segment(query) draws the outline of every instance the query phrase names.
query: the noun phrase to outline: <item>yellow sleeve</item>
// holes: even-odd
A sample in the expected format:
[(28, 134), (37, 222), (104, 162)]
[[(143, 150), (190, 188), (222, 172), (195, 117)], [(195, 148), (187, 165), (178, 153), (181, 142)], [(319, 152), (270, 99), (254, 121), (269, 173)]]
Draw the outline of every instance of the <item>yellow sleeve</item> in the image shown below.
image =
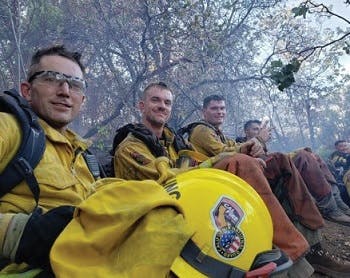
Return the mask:
[(164, 181), (174, 177), (175, 175), (171, 168), (169, 159), (165, 157), (156, 158), (142, 141), (133, 137), (131, 134), (117, 147), (114, 157), (114, 165), (115, 177), (128, 180), (144, 180), (149, 179), (157, 181), (162, 184)]
[(6, 113), (0, 113), (0, 131), (1, 129), (0, 136), (0, 172), (2, 172), (10, 161), (15, 155), (18, 149), (21, 142), (21, 129), (14, 116)]
[(236, 149), (234, 150), (238, 152), (238, 146), (241, 144), (239, 144), (232, 139), (228, 138), (227, 140), (226, 147), (233, 147)]
[(215, 131), (208, 127), (204, 125), (197, 125), (193, 130), (189, 138), (190, 143), (192, 144), (196, 151), (200, 152), (210, 157), (218, 154), (224, 152), (238, 152), (239, 148), (233, 140), (229, 140), (227, 144), (223, 143), (220, 138), (215, 132)]

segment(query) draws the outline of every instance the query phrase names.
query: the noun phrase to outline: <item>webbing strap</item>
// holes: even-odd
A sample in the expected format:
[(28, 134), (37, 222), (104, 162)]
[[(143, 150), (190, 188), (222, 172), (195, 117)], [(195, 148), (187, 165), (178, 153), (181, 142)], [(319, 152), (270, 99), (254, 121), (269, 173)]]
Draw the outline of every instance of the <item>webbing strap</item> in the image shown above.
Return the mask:
[(29, 106), (26, 100), (22, 97), (14, 90), (0, 92), (0, 103), (1, 111), (13, 114), (16, 118), (21, 126), (22, 132), (21, 144), (18, 151), (15, 156), (0, 175), (0, 197), (11, 191), (14, 187), (24, 180), (26, 181), (35, 199), (36, 203), (38, 203), (40, 192), (39, 186), (35, 177), (33, 170), (40, 160), (45, 149), (45, 135), (38, 122), (38, 119)]
[(211, 278), (241, 278), (245, 277), (245, 271), (228, 264), (222, 262), (212, 257), (208, 256), (202, 252), (196, 244), (190, 239), (186, 244), (182, 251), (180, 255), (186, 262), (201, 273)]
[(99, 177), (100, 179), (100, 166), (98, 161), (95, 155), (93, 154), (88, 150), (87, 150), (82, 153), (82, 154), (88, 167), (94, 178), (96, 181)]
[[(26, 181), (33, 195), (36, 202), (36, 204), (38, 204), (40, 193), (40, 188), (34, 174), (34, 170), (27, 160), (25, 158), (21, 157), (18, 160), (13, 163), (13, 167), (17, 170), (16, 173), (20, 174), (20, 177)], [(14, 186), (11, 185), (13, 184), (6, 184), (8, 188), (9, 187), (11, 186), (11, 187), (10, 191)], [(6, 193), (9, 192), (8, 190)]]

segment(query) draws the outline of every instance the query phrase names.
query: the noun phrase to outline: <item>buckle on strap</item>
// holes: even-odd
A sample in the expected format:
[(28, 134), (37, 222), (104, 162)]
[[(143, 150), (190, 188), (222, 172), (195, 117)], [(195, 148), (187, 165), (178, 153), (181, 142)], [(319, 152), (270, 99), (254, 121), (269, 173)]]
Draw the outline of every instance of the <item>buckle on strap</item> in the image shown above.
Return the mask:
[(21, 157), (14, 163), (14, 166), (16, 169), (21, 175), (21, 176), (26, 177), (33, 175), (33, 169), (30, 164), (25, 158)]
[(269, 263), (261, 267), (248, 272), (245, 274), (245, 278), (267, 278), (276, 268), (276, 263), (272, 262)]
[(37, 205), (38, 203), (40, 193), (40, 189), (37, 181), (34, 175), (34, 171), (30, 164), (25, 158), (21, 157), (13, 164), (15, 166), (14, 167), (18, 172), (26, 181), (33, 195)]

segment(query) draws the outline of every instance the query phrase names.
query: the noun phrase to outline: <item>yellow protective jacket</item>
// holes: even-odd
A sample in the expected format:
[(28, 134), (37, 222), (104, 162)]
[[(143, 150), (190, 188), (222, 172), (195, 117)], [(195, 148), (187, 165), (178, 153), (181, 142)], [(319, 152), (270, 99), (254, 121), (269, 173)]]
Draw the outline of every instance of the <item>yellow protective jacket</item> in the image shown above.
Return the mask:
[[(63, 205), (78, 205), (94, 191), (93, 183), (94, 179), (88, 168), (81, 153), (87, 148), (88, 144), (72, 131), (68, 130), (63, 134), (49, 126), (46, 122), (39, 119), (40, 124), (46, 135), (46, 148), (41, 160), (34, 170), (34, 174), (38, 182), (40, 188), (39, 205), (44, 211)], [(14, 187), (11, 191), (0, 198), (0, 243), (3, 243), (7, 228), (14, 214), (20, 212), (28, 214), (32, 212), (36, 205), (35, 199), (26, 182), (24, 181)], [(6, 166), (16, 154), (21, 142), (22, 131), (19, 124), (13, 115), (6, 113), (0, 113), (0, 172), (2, 172)], [(12, 264), (1, 272), (13, 271), (17, 271), (17, 265)]]
[(342, 171), (345, 172), (350, 168), (350, 154), (337, 151), (334, 151), (330, 156), (330, 160), (334, 166), (334, 167), (338, 168), (342, 168)]
[(217, 155), (224, 152), (239, 152), (241, 146), (233, 140), (228, 138), (223, 134), (221, 130), (218, 129), (206, 122), (202, 121), (197, 124), (192, 130), (189, 135), (189, 140), (191, 144), (195, 150), (210, 157)]
[[(68, 130), (63, 134), (49, 126), (46, 122), (39, 120), (40, 124), (44, 130), (46, 135), (46, 148), (41, 160), (34, 170), (34, 173), (40, 188), (39, 206), (45, 211), (63, 205), (71, 205), (75, 206), (79, 204), (93, 192), (93, 186), (94, 178), (88, 168), (81, 153), (88, 148), (88, 144), (72, 131)], [(15, 118), (11, 114), (0, 113), (0, 173), (15, 154), (21, 142), (21, 129)], [(0, 199), (0, 213), (18, 212), (31, 213), (36, 204), (33, 195), (25, 181), (23, 181)]]
[(180, 172), (184, 170), (188, 170), (188, 168), (183, 169), (175, 168), (177, 159), (180, 158), (174, 146), (175, 134), (165, 126), (163, 133), (163, 138), (158, 141), (163, 145), (165, 152), (165, 156), (157, 158), (147, 146), (145, 142), (137, 138), (130, 132), (125, 139), (119, 144), (115, 151), (114, 160), (114, 169), (116, 177), (129, 180), (131, 179), (136, 180), (140, 180), (151, 179), (157, 181), (162, 184), (165, 181), (174, 177), (176, 173)]
[[(171, 264), (179, 254), (183, 246), (192, 234), (186, 223), (182, 214), (182, 210), (177, 201), (167, 194), (163, 187), (152, 181), (125, 181), (118, 179), (100, 179), (95, 183), (81, 152), (87, 148), (87, 144), (81, 138), (71, 131), (67, 130), (63, 135), (44, 122), (40, 120), (40, 124), (44, 129), (46, 136), (46, 148), (42, 159), (34, 171), (41, 190), (40, 194), (39, 205), (45, 211), (61, 205), (69, 205), (78, 206), (73, 219), (55, 242), (50, 254), (51, 263), (56, 277), (144, 277), (164, 277), (169, 273)], [(19, 212), (30, 213), (35, 206), (35, 201), (28, 186), (23, 182), (17, 186), (0, 200), (0, 243), (2, 243), (9, 222), (13, 214)], [(14, 155), (20, 144), (21, 130), (14, 117), (8, 114), (0, 113), (0, 167), (1, 172)], [(34, 277), (38, 269), (28, 271), (25, 265), (18, 265), (12, 264), (0, 271), (0, 277)]]
[(330, 160), (336, 168), (340, 169), (340, 178), (341, 176), (343, 182), (347, 189), (349, 196), (350, 194), (350, 154), (348, 153), (344, 153), (337, 151), (336, 151), (331, 154), (330, 159)]
[(57, 277), (82, 277), (118, 277), (133, 278), (146, 277), (155, 278), (167, 276), (173, 262), (187, 241), (193, 233), (186, 224), (182, 213), (182, 209), (176, 199), (170, 197), (160, 185), (153, 181), (125, 181), (114, 179), (103, 179), (96, 182), (96, 192), (79, 206), (75, 213), (75, 217), (68, 225), (56, 241), (50, 253), (51, 265)]

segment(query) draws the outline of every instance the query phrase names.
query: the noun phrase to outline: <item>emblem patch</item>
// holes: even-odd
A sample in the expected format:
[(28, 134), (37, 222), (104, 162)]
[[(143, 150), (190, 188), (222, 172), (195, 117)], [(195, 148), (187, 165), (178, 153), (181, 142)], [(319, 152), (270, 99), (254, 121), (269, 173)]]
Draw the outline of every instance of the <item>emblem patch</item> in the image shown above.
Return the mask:
[(239, 229), (239, 225), (244, 217), (244, 212), (241, 208), (236, 202), (229, 198), (224, 196), (219, 199), (217, 204), (213, 210), (211, 215), (214, 226), (215, 224), (216, 231), (214, 235), (214, 242), (215, 248), (219, 255), (227, 259), (232, 259), (240, 255), (243, 250), (245, 246), (245, 238), (243, 232)]
[(142, 165), (146, 165), (150, 163), (151, 161), (147, 158), (141, 154), (137, 152), (132, 152), (131, 154), (130, 152), (130, 156), (139, 164)]

